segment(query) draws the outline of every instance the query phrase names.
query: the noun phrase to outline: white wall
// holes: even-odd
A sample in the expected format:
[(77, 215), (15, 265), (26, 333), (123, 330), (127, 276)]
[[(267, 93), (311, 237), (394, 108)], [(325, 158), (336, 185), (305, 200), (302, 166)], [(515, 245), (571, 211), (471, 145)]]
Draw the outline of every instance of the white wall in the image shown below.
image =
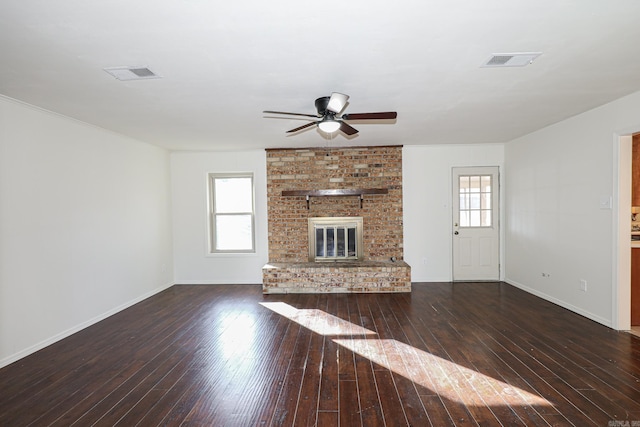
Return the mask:
[[(174, 256), (175, 284), (262, 283), (261, 268), (268, 260), (268, 249), (266, 203), (266, 153), (262, 150), (234, 152), (175, 152), (171, 154), (173, 206)], [(405, 259), (412, 267), (412, 281), (450, 281), (452, 272), (451, 259), (451, 168), (455, 166), (498, 166), (503, 167), (503, 145), (497, 144), (481, 145), (452, 145), (409, 147), (403, 147), (403, 186)], [(246, 172), (254, 172), (256, 192), (256, 254), (225, 255), (207, 254), (207, 174), (211, 172)]]
[[(483, 144), (481, 145), (448, 145), (404, 146), (403, 151), (403, 201), (404, 223), (404, 259), (412, 266), (412, 282), (452, 281), (452, 168), (467, 166), (499, 166), (502, 173), (504, 158), (504, 146), (500, 144)], [(504, 192), (501, 187), (501, 210), (503, 213), (503, 196)]]
[(172, 284), (169, 175), (168, 153), (164, 150), (4, 98), (0, 96), (0, 366), (5, 365), (91, 324)]
[[(264, 149), (238, 152), (175, 152), (171, 154), (171, 167), (173, 202), (174, 258), (175, 284), (258, 284), (262, 283), (262, 268), (268, 260), (266, 178), (266, 154)], [(256, 254), (209, 254), (207, 236), (207, 175), (212, 172), (254, 172), (256, 223)]]
[[(617, 207), (617, 135), (640, 130), (640, 92), (577, 116), (508, 143), (505, 150), (506, 175), (507, 223), (505, 238), (506, 246), (506, 281), (606, 325), (615, 326), (616, 311), (612, 305), (616, 291), (617, 245), (616, 235)], [(587, 292), (580, 291), (580, 279), (587, 280)], [(613, 200), (613, 209), (605, 208), (611, 196)], [(550, 275), (543, 278), (542, 273)]]

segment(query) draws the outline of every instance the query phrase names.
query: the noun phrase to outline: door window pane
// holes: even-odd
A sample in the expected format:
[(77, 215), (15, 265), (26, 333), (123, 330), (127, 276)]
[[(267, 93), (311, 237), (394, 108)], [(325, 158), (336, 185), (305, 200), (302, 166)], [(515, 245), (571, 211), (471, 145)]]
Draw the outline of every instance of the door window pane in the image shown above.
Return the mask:
[(469, 209), (473, 210), (477, 210), (480, 209), (480, 194), (469, 194), (470, 198)]
[(481, 191), (487, 193), (491, 193), (491, 175), (487, 175), (489, 176), (481, 176)]
[(460, 209), (468, 210), (469, 208), (469, 194), (460, 194), (460, 198), (459, 196), (460, 202), (459, 201), (460, 206)]
[(466, 176), (460, 176), (459, 179), (459, 183), (460, 193), (469, 193), (470, 183), (469, 185), (470, 177)]
[(459, 227), (492, 227), (492, 207), (491, 203), (492, 199), (492, 188), (491, 175), (472, 175), (468, 176), (459, 176)]
[(482, 193), (481, 204), (481, 209), (486, 210), (490, 210), (491, 208), (491, 194), (489, 193), (484, 193), (483, 195)]
[(459, 220), (460, 227), (470, 227), (469, 211), (467, 210), (462, 211), (462, 209), (459, 213), (460, 217), (460, 222)]
[(469, 179), (469, 188), (471, 193), (479, 193), (480, 191), (480, 177), (478, 176), (470, 176)]

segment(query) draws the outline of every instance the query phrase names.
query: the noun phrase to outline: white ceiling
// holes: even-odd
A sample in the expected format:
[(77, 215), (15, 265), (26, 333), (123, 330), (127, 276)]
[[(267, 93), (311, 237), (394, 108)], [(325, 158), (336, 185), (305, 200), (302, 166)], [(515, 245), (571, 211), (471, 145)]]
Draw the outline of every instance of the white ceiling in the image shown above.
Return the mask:
[[(218, 150), (336, 145), (475, 143), (501, 143), (640, 90), (640, 0), (423, 0), (316, 2), (285, 0), (204, 1), (199, 0), (1, 0), (0, 5), (0, 94), (169, 149)], [(350, 139), (339, 133), (329, 142), (314, 128), (289, 137), (284, 132), (305, 123), (297, 118), (264, 118), (263, 109), (315, 114), (314, 99), (337, 91), (351, 95), (346, 112), (398, 111), (396, 124), (354, 124), (361, 133)], [(492, 53), (543, 52), (532, 65), (522, 68), (480, 68)], [(163, 79), (124, 82), (116, 80), (102, 69), (117, 66), (148, 66)]]

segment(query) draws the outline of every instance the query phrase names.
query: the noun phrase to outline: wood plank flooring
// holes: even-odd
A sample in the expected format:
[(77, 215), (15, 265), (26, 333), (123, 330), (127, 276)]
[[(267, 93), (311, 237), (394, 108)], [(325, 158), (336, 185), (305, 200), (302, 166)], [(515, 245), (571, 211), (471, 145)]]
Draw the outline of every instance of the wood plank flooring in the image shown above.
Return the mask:
[(640, 426), (640, 338), (624, 332), (619, 333), (503, 283), (416, 283), (411, 294), (356, 294), (262, 295), (260, 285), (175, 286), (78, 333), (0, 370), (0, 426), (346, 426), (550, 426)]

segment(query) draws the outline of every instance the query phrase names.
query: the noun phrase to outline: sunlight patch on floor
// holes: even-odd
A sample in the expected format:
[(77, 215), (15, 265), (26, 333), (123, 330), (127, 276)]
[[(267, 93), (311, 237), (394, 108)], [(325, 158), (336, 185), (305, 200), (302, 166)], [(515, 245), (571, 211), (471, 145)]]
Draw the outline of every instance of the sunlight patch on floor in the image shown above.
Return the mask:
[[(284, 302), (265, 302), (261, 305), (323, 336), (334, 336), (333, 341), (370, 361), (410, 380), (417, 385), (428, 389), (447, 399), (472, 406), (489, 405), (553, 406), (550, 402), (538, 395), (508, 384), (492, 377), (393, 339), (359, 338), (366, 336), (377, 335), (377, 333), (317, 309), (298, 309)], [(337, 338), (343, 336), (361, 336), (356, 338)]]
[(375, 332), (359, 326), (317, 309), (298, 309), (284, 302), (264, 302), (259, 304), (323, 336), (358, 335), (375, 335)]
[(520, 405), (524, 406), (533, 405), (553, 406), (550, 402), (540, 396), (510, 385), (494, 378), (393, 339), (333, 339), (336, 343), (410, 380), (419, 385), (429, 389), (447, 399), (460, 402), (466, 405)]
[(238, 357), (253, 358), (255, 349), (254, 343), (255, 339), (255, 330), (256, 324), (253, 315), (244, 313), (244, 314), (236, 317), (230, 316), (224, 319), (221, 323), (221, 330), (211, 331), (217, 335), (217, 340), (220, 344), (219, 349), (221, 357), (226, 360), (232, 358)]

